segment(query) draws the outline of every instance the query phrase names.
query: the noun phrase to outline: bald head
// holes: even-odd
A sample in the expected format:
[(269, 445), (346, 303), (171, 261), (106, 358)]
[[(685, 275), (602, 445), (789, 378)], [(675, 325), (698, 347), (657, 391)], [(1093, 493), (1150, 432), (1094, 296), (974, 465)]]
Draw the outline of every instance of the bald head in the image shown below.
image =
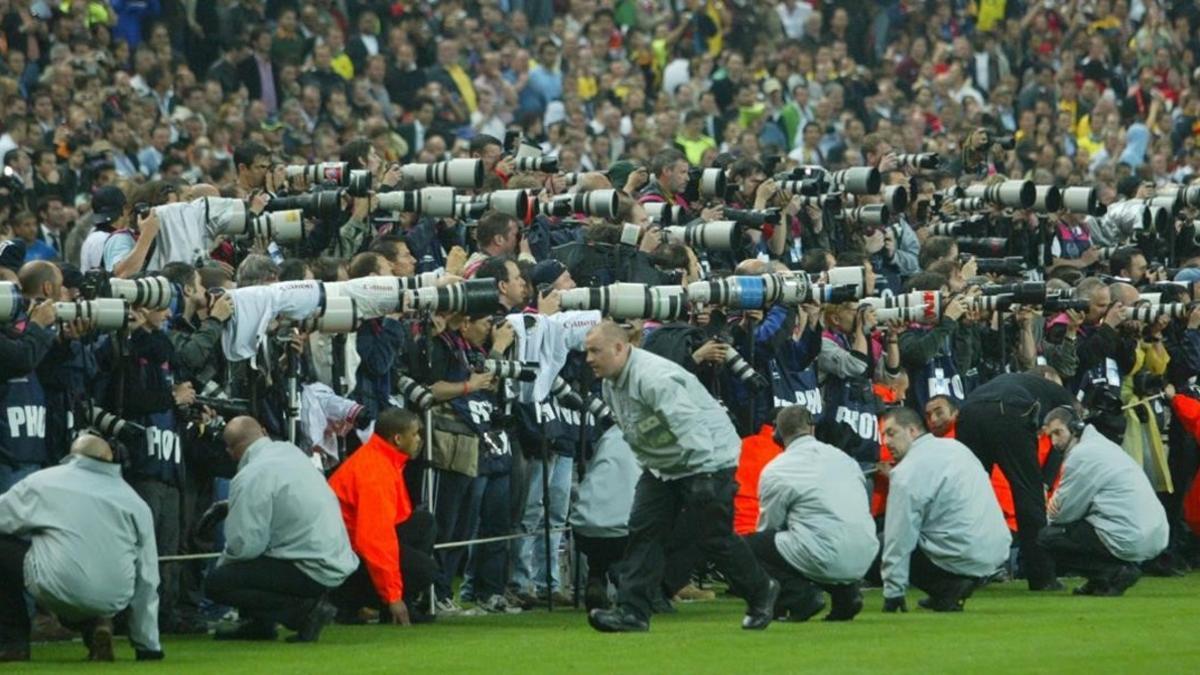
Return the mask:
[(71, 454), (77, 455), (108, 462), (113, 461), (113, 453), (110, 444), (102, 438), (93, 434), (87, 433), (82, 433), (72, 444), (70, 450)]
[(218, 188), (210, 184), (205, 184), (201, 183), (190, 187), (185, 192), (183, 196), (183, 201), (189, 201), (206, 197), (220, 197), (220, 192)]
[(1134, 306), (1139, 300), (1139, 292), (1135, 287), (1127, 283), (1121, 282), (1111, 284), (1110, 289), (1111, 296), (1113, 301), (1120, 302), (1126, 306)]
[(18, 274), (21, 286), (22, 294), (27, 298), (59, 300), (62, 283), (62, 274), (58, 267), (52, 263), (45, 261), (30, 261), (21, 267)]
[(266, 433), (257, 420), (249, 416), (239, 416), (229, 421), (223, 433), (223, 439), (227, 447), (227, 452), (236, 462), (240, 460), (250, 445), (261, 438), (265, 437)]
[(623, 370), (628, 360), (632, 347), (625, 329), (611, 321), (603, 321), (589, 331), (585, 343), (587, 363), (600, 378), (616, 378)]

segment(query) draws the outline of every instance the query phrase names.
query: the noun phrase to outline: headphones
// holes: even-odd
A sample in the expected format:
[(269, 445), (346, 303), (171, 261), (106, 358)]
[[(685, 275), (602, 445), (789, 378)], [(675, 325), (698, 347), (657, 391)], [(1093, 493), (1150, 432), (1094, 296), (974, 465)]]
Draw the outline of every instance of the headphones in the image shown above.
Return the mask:
[(1073, 405), (1060, 405), (1051, 410), (1047, 415), (1048, 416), (1056, 411), (1063, 410), (1069, 415), (1066, 425), (1073, 437), (1078, 438), (1082, 435), (1087, 423), (1078, 414)]

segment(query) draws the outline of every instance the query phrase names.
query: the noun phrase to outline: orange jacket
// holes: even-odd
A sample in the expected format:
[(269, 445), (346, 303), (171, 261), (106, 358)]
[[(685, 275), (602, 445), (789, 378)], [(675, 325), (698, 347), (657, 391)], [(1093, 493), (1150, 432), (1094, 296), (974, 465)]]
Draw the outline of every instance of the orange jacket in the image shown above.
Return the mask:
[(411, 516), (412, 507), (403, 476), (403, 469), (409, 457), (396, 450), (378, 435), (372, 435), (368, 442), (361, 447), (335, 471), (330, 480), (330, 485), (338, 499), (352, 548), (364, 563), (377, 593), (389, 605), (403, 597), (403, 583), (400, 568), (401, 553), (396, 528)]
[[(1186, 395), (1175, 395), (1171, 401), (1171, 407), (1181, 425), (1195, 438), (1200, 442), (1200, 401)], [(1193, 533), (1200, 535), (1200, 472), (1198, 472), (1192, 482), (1184, 498), (1183, 509), (1183, 518)]]
[[(873, 481), (873, 488), (870, 502), (871, 516), (878, 517), (885, 513), (888, 491), (888, 478), (880, 473), (875, 473)], [(877, 383), (873, 385), (874, 392), (881, 401), (886, 404), (897, 403), (897, 398), (894, 391), (885, 385)], [(880, 422), (880, 453), (879, 462), (884, 463), (894, 463), (894, 457), (882, 439), (882, 422)]]
[(743, 439), (741, 453), (735, 479), (738, 485), (738, 490), (734, 498), (734, 531), (741, 536), (756, 531), (759, 514), (758, 484), (763, 468), (784, 450), (773, 439), (774, 427), (765, 423), (757, 434)]
[[(998, 464), (991, 471), (991, 483), (1004, 516), (1010, 530), (1016, 533), (1017, 527), (1011, 487)], [(1038, 462), (1041, 467), (1045, 466), (1052, 445), (1048, 436), (1039, 434), (1038, 441)], [(1050, 494), (1057, 486), (1059, 477), (1056, 477), (1050, 488)]]

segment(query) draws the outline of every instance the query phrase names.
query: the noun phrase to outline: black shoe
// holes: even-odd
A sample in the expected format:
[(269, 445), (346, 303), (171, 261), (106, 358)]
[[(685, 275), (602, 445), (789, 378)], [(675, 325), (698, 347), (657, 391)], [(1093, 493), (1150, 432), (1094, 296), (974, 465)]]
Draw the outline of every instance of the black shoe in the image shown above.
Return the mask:
[(779, 582), (772, 578), (768, 577), (768, 584), (759, 601), (749, 606), (747, 612), (742, 621), (742, 628), (748, 630), (763, 630), (770, 624), (774, 616), (775, 605), (781, 590)]
[(84, 632), (84, 641), (89, 650), (88, 661), (111, 662), (115, 660), (113, 649), (113, 624), (111, 619), (103, 618), (96, 620), (93, 626)]
[(824, 621), (851, 621), (863, 608), (864, 604), (861, 590), (857, 587), (838, 589), (831, 594), (831, 603), (832, 607), (830, 613), (824, 617)]
[(1125, 591), (1137, 583), (1141, 575), (1141, 571), (1136, 565), (1126, 564), (1121, 567), (1115, 574), (1110, 581), (1107, 595), (1111, 597), (1117, 597), (1123, 595)]
[(925, 609), (937, 612), (962, 612), (964, 608), (963, 600), (960, 598), (953, 598), (944, 596), (936, 598), (931, 596), (918, 601), (918, 606)]
[(663, 595), (661, 595), (651, 602), (651, 609), (654, 614), (674, 614), (678, 611), (671, 602)]
[(972, 594), (976, 587), (976, 581), (969, 579), (962, 579), (952, 583), (944, 594), (932, 595), (918, 602), (918, 606), (927, 609), (938, 612), (959, 612), (963, 611), (966, 599)]
[(304, 618), (295, 635), (290, 636), (285, 640), (290, 643), (311, 642), (316, 642), (323, 628), (333, 620), (337, 613), (337, 608), (323, 600), (318, 600)]
[(647, 621), (640, 619), (622, 609), (618, 608), (611, 610), (594, 609), (588, 613), (588, 621), (590, 626), (597, 631), (608, 633), (631, 632), (647, 632), (649, 628)]
[(608, 585), (606, 580), (602, 578), (595, 578), (588, 581), (586, 588), (584, 600), (586, 610), (589, 612), (594, 609), (608, 609), (610, 605), (608, 593)]
[(805, 622), (820, 613), (825, 607), (824, 593), (819, 590), (814, 589), (805, 602), (799, 603), (793, 606), (785, 608), (781, 608), (776, 602), (776, 617), (779, 618), (778, 612), (782, 609), (786, 612), (786, 620), (789, 622)]
[(220, 641), (230, 641), (234, 640), (245, 641), (273, 641), (277, 639), (277, 633), (274, 623), (251, 619), (243, 621), (232, 627), (217, 628), (213, 639)]
[(30, 660), (30, 650), (28, 645), (21, 646), (19, 645), (0, 646), (0, 662), (22, 662)]

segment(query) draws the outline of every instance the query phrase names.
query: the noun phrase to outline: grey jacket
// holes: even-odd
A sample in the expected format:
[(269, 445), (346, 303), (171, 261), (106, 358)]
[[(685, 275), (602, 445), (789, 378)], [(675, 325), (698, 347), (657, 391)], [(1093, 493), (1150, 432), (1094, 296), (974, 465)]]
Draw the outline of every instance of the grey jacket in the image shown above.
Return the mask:
[(942, 439), (926, 434), (917, 439), (891, 472), (885, 524), (882, 564), (884, 596), (890, 598), (904, 595), (909, 581), (910, 556), (918, 546), (939, 568), (962, 576), (983, 577), (992, 574), (1008, 559), (1011, 536), (983, 466), (967, 447), (954, 439)]
[(661, 479), (679, 478), (736, 467), (740, 452), (740, 439), (725, 410), (708, 392), (696, 377), (675, 363), (639, 348), (632, 348), (628, 361), (619, 376), (603, 383), (603, 397), (613, 411), (614, 418), (642, 466)]
[(573, 529), (581, 534), (594, 537), (620, 537), (628, 534), (628, 521), (632, 506), (635, 489), (641, 470), (630, 447), (625, 441), (619, 428), (612, 425), (597, 442), (595, 452), (588, 464), (583, 480), (579, 483), (577, 498), (572, 507), (570, 522)]
[(263, 438), (252, 444), (243, 456), (231, 484), (229, 513), (225, 521), (226, 547), (219, 561), (219, 565), (265, 557), (296, 562), (297, 567), (316, 582), (330, 588), (340, 585), (358, 566), (358, 559), (352, 551), (337, 499), (322, 475), (300, 449), (291, 444)]
[(875, 523), (870, 511), (867, 483), (858, 463), (840, 449), (821, 442), (808, 435), (792, 441), (783, 453), (768, 463), (762, 472), (759, 483), (760, 515), (759, 530), (778, 530), (773, 542), (784, 559), (808, 578), (821, 583), (841, 584), (854, 582), (862, 578), (872, 564), (879, 549)]
[(1062, 524), (1085, 520), (1092, 525), (1100, 539), (1115, 557), (1130, 562), (1141, 562), (1155, 557), (1168, 546), (1169, 526), (1165, 512), (1142, 468), (1119, 446), (1113, 443), (1089, 425), (1084, 431), (1078, 444), (1069, 450), (1064, 461), (1060, 482), (1048, 505), (1048, 519), (1051, 524)]
[(136, 649), (160, 651), (158, 620), (158, 557), (151, 509), (122, 478), (119, 465), (70, 454), (61, 465), (36, 472), (0, 496), (0, 533), (29, 537), (32, 543), (24, 561), (25, 584), (29, 593), (61, 617), (74, 620), (114, 615), (126, 607), (130, 608), (129, 637)]

